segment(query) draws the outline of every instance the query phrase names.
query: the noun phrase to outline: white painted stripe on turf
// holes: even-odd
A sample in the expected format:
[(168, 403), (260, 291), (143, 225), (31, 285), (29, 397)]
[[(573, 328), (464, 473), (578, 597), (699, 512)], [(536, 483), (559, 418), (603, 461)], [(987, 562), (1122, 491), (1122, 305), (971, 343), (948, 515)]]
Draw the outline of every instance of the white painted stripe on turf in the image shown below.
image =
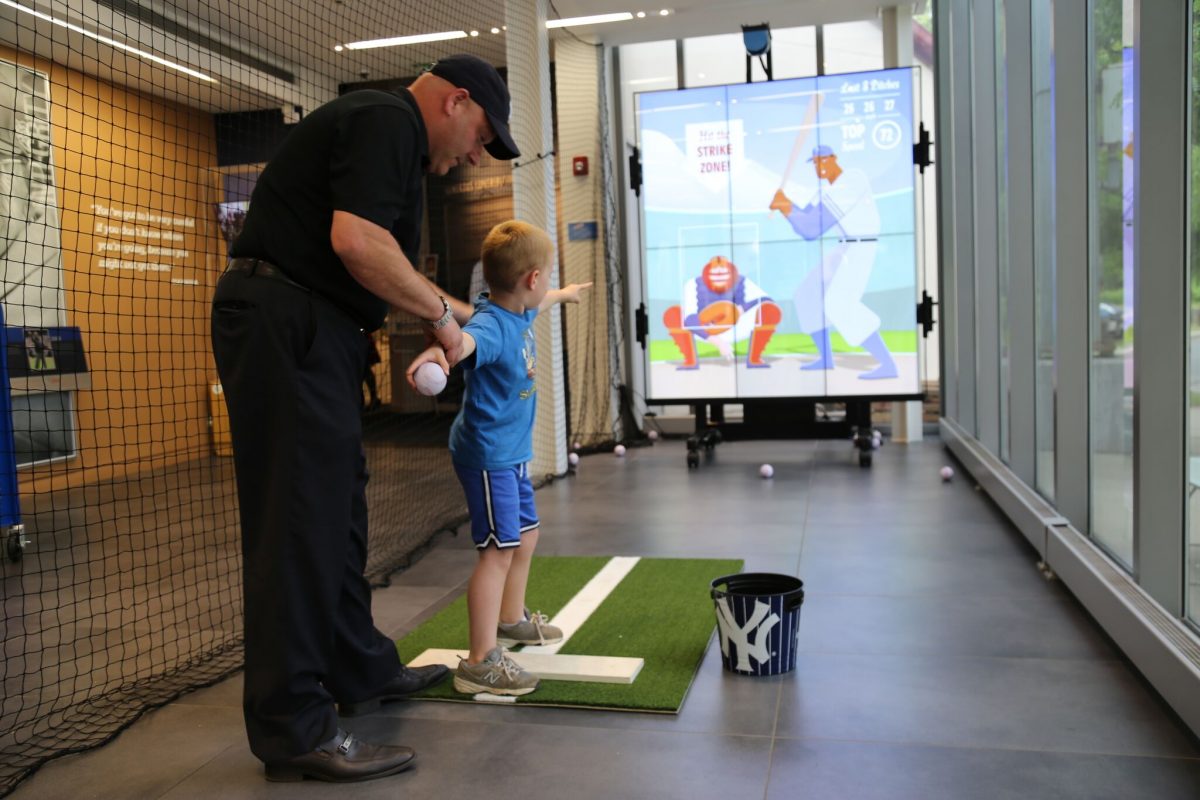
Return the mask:
[(522, 648), (521, 653), (542, 654), (556, 654), (578, 630), (640, 560), (640, 557), (613, 557), (560, 611), (550, 622), (563, 630), (563, 641), (550, 645), (533, 645)]

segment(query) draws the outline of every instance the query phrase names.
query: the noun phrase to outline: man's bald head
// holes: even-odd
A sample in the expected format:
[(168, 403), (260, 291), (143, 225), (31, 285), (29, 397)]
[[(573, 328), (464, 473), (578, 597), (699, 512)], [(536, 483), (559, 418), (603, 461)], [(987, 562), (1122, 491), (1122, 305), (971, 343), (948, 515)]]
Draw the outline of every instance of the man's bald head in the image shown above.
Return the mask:
[(443, 175), (456, 166), (466, 163), (478, 165), (485, 146), (495, 138), (495, 133), (482, 108), (471, 99), (469, 91), (454, 85), (445, 79), (428, 72), (418, 77), (409, 88), (416, 101), (427, 130), (430, 162), (428, 173)]

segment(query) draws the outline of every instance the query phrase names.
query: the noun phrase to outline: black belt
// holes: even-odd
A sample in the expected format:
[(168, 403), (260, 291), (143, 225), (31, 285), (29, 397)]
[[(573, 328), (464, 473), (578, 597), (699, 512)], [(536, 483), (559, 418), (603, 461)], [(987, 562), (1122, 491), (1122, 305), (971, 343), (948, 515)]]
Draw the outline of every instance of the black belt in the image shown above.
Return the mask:
[(252, 276), (257, 276), (285, 283), (306, 292), (312, 292), (309, 288), (291, 279), (280, 269), (271, 263), (262, 259), (243, 257), (235, 257), (230, 260), (226, 272), (242, 272)]
[(344, 316), (362, 331), (366, 330), (365, 324), (353, 313), (318, 293), (313, 292), (310, 288), (291, 279), (279, 268), (270, 262), (259, 258), (241, 257), (231, 258), (225, 272), (241, 272), (251, 276), (257, 276), (287, 284), (323, 301), (329, 306)]

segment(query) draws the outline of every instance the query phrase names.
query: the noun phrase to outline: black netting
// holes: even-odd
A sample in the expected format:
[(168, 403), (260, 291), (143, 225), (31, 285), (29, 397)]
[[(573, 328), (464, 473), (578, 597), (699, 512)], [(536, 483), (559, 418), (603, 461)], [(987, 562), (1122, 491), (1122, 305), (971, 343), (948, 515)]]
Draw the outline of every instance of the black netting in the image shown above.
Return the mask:
[[(2, 703), (0, 707), (0, 796), (46, 760), (103, 743), (145, 711), (239, 668), (242, 654), (240, 534), (228, 422), (209, 341), (210, 302), (259, 173), (296, 121), (328, 100), (357, 88), (406, 84), (430, 63), (453, 52), (471, 52), (503, 68), (513, 47), (530, 48), (545, 31), (507, 29), (502, 8), (478, 11), (471, 20), (436, 4), (398, 4), (379, 1), (322, 3), (96, 0), (62, 3), (0, 3), (0, 224), (3, 228), (4, 359), (10, 391), (0, 393), (13, 436), (0, 435), (0, 523), (4, 525)], [(418, 321), (395, 312), (372, 338), (379, 357), (364, 377), (362, 420), (370, 472), (371, 547), (366, 572), (375, 585), (411, 560), (435, 533), (465, 520), (465, 504), (451, 470), (445, 441), (463, 389), (457, 372), (439, 398), (417, 396), (403, 382), (403, 369), (424, 343)], [(613, 172), (593, 126), (588, 131), (599, 186), (584, 200), (576, 192), (549, 226), (595, 221), (600, 245), (582, 256), (559, 245), (566, 281), (597, 281), (585, 304), (563, 311), (568, 386), (540, 397), (539, 414), (566, 409), (567, 427), (537, 428), (534, 460), (543, 465), (564, 464), (568, 432), (577, 428), (590, 445), (613, 438), (612, 379), (622, 326), (604, 326), (616, 282)], [(419, 269), (455, 296), (468, 296), (480, 243), (491, 226), (514, 215), (514, 165), (485, 158), (482, 166), (428, 179)], [(374, 49), (334, 49), (351, 41), (460, 30), (462, 39)], [(596, 92), (604, 66), (596, 49), (582, 44), (593, 63), (585, 91)], [(546, 152), (558, 183), (563, 175), (550, 146), (533, 143), (532, 152)], [(560, 470), (543, 466), (539, 483)]]

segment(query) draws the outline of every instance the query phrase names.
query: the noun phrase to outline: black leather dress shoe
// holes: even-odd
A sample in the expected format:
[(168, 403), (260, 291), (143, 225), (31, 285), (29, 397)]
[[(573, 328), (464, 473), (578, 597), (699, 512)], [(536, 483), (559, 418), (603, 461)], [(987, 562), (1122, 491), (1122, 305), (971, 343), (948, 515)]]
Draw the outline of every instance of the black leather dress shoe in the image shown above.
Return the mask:
[(309, 753), (283, 761), (266, 763), (265, 768), (266, 780), (282, 782), (300, 781), (306, 778), (331, 782), (352, 782), (363, 781), (395, 774), (411, 767), (416, 754), (410, 747), (369, 744), (340, 729), (335, 736)]
[(415, 668), (411, 668), (401, 665), (397, 673), (371, 697), (362, 701), (339, 703), (338, 709), (341, 716), (350, 717), (371, 713), (378, 710), (382, 703), (403, 699), (427, 688), (437, 685), (448, 676), (450, 670), (444, 665), (431, 665)]

